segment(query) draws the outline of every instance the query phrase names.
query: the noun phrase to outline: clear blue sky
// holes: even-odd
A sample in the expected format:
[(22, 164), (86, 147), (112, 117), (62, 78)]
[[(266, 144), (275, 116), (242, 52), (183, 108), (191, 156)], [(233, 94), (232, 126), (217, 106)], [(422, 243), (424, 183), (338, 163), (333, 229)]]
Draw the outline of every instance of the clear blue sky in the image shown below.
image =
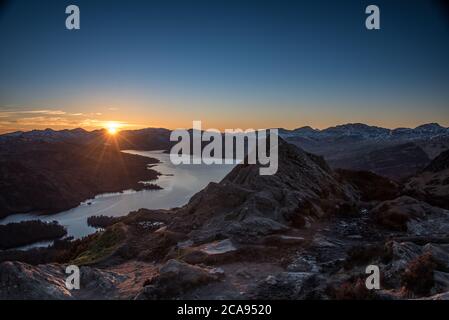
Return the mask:
[[(298, 127), (304, 125), (323, 127), (348, 122), (362, 122), (389, 127), (413, 126), (426, 122), (438, 122), (449, 127), (449, 18), (447, 9), (440, 1), (424, 0), (354, 1), (253, 1), (216, 0), (150, 1), (128, 0), (48, 1), (10, 0), (0, 7), (0, 131), (48, 127), (59, 128), (81, 126), (93, 128), (113, 119), (131, 127), (159, 126), (172, 128), (191, 125), (192, 120), (203, 120), (207, 127), (227, 128)], [(81, 9), (81, 31), (65, 30), (65, 6), (76, 3)], [(365, 30), (365, 7), (376, 3), (381, 9), (381, 31)]]

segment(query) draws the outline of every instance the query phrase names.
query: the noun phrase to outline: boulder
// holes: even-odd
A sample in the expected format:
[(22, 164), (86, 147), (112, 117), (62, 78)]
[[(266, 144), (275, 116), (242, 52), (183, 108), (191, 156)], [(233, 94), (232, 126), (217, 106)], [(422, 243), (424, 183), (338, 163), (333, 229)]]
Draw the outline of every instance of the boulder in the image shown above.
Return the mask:
[(218, 281), (225, 273), (220, 269), (214, 268), (204, 268), (192, 265), (173, 259), (171, 259), (159, 269), (159, 275), (147, 282), (145, 287), (138, 295), (135, 299), (142, 300), (167, 299), (173, 299), (186, 292), (197, 287), (207, 284), (214, 281)]
[(0, 264), (0, 299), (37, 300), (60, 300), (83, 299), (116, 299), (121, 297), (119, 285), (127, 280), (128, 276), (118, 274), (114, 272), (88, 267), (80, 267), (80, 290), (68, 290), (65, 283), (68, 274), (65, 273), (65, 265), (59, 264), (49, 264), (34, 266), (19, 262), (5, 262)]

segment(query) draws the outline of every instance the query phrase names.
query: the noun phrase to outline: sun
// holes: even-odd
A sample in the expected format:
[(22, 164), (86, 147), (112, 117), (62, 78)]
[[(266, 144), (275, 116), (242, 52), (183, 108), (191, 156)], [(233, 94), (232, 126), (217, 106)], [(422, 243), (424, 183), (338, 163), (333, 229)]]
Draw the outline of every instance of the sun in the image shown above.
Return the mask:
[(116, 135), (118, 131), (119, 125), (118, 123), (114, 122), (108, 122), (106, 125), (106, 129), (109, 134), (112, 135)]

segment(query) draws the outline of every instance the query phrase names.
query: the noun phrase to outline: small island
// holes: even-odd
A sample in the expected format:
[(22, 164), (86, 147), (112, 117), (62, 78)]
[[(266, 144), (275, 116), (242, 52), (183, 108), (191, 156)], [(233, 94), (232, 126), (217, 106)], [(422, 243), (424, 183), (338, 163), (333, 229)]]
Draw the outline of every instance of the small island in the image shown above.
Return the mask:
[(119, 222), (122, 217), (113, 217), (101, 215), (99, 216), (91, 216), (87, 218), (87, 224), (92, 227), (99, 229), (99, 228), (104, 229), (118, 222)]

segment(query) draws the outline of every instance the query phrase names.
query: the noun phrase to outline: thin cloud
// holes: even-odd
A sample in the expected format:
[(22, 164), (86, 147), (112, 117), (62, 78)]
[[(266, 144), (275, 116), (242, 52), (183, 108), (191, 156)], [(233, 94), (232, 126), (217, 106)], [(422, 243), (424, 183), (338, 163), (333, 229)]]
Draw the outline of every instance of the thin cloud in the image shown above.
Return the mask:
[(47, 109), (49, 110), (30, 110), (12, 111), (14, 110), (2, 111), (0, 112), (0, 116), (9, 116), (25, 114), (36, 114), (55, 115), (63, 115), (68, 114), (64, 111), (60, 110), (51, 110)]
[[(97, 118), (104, 114), (98, 112), (86, 113), (70, 113), (62, 110), (42, 108), (43, 109), (26, 109), (16, 110), (20, 107), (0, 106), (0, 133), (25, 130), (51, 128), (60, 129), (71, 129), (81, 127), (90, 130), (105, 128), (110, 124), (113, 119), (109, 120), (104, 120)], [(129, 123), (121, 121), (112, 121), (116, 123), (120, 129), (138, 127), (139, 125)]]
[(60, 117), (46, 117), (38, 116), (40, 117), (36, 117), (22, 118), (17, 120), (17, 125), (30, 126), (72, 126), (76, 123), (71, 121), (67, 119)]

